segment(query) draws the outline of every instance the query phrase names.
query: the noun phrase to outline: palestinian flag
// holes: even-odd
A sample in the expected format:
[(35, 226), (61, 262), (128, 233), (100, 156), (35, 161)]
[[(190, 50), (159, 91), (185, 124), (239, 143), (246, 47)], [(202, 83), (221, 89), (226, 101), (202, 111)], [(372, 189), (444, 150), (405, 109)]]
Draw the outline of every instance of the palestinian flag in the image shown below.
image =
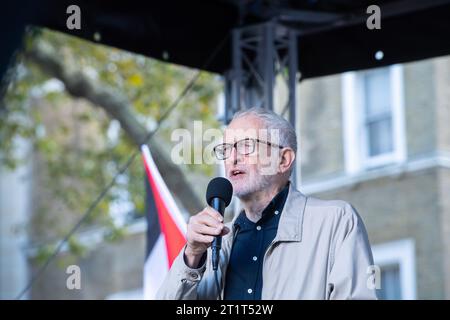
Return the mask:
[(146, 214), (148, 227), (147, 228), (147, 243), (146, 258), (144, 268), (144, 283), (143, 287), (144, 299), (154, 299), (157, 292), (174, 260), (186, 242), (186, 223), (171, 194), (157, 168), (147, 145), (141, 145), (142, 156), (147, 177), (146, 182)]

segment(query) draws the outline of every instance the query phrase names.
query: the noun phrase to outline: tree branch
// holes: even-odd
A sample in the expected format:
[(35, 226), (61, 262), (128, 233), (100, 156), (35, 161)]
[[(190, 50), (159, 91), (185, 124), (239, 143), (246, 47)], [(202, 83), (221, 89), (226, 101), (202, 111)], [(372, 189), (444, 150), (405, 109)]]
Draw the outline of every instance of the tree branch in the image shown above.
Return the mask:
[[(79, 70), (75, 70), (65, 65), (50, 46), (41, 42), (35, 44), (32, 49), (26, 52), (26, 57), (37, 65), (46, 73), (50, 76), (58, 79), (64, 83), (66, 89), (72, 96), (83, 98), (104, 109), (111, 118), (118, 120), (122, 128), (133, 142), (138, 146), (142, 144), (149, 133), (141, 123), (137, 119), (133, 113), (131, 104), (126, 97), (112, 88), (107, 86), (103, 83), (99, 83), (91, 79)], [(202, 204), (187, 181), (181, 169), (170, 161), (160, 148), (155, 139), (151, 139), (148, 143), (154, 159), (159, 170), (169, 188), (183, 204), (186, 209), (192, 214), (199, 211), (202, 207)]]

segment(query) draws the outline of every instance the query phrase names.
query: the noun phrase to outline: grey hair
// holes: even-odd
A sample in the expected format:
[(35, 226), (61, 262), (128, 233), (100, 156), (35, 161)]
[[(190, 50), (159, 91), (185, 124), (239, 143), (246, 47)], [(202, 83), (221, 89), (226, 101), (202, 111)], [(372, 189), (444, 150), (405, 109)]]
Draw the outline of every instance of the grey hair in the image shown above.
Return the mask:
[(279, 144), (284, 147), (290, 147), (297, 154), (297, 138), (295, 130), (291, 123), (289, 122), (281, 116), (270, 110), (264, 108), (254, 107), (248, 109), (242, 110), (235, 113), (232, 120), (246, 116), (254, 116), (258, 118), (263, 121), (267, 128), (269, 132), (273, 129), (279, 130), (279, 137), (280, 139)]

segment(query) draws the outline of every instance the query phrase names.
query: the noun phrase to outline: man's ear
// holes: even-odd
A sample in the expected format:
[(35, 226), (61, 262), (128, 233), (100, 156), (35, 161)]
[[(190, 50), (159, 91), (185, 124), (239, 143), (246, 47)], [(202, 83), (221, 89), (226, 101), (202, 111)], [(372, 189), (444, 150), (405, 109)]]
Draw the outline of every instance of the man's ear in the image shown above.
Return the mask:
[(291, 167), (293, 164), (295, 160), (295, 152), (290, 148), (285, 148), (281, 150), (280, 158), (279, 169), (280, 173), (284, 173), (288, 171)]

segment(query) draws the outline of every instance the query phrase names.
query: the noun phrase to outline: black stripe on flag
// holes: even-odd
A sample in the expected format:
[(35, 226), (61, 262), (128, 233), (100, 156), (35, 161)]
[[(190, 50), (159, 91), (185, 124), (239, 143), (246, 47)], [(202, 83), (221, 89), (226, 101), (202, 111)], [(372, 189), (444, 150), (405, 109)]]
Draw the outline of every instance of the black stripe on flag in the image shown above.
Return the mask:
[(157, 211), (152, 189), (149, 182), (148, 177), (145, 177), (145, 189), (146, 191), (145, 211), (147, 223), (147, 240), (146, 255), (146, 259), (147, 259), (161, 233)]

